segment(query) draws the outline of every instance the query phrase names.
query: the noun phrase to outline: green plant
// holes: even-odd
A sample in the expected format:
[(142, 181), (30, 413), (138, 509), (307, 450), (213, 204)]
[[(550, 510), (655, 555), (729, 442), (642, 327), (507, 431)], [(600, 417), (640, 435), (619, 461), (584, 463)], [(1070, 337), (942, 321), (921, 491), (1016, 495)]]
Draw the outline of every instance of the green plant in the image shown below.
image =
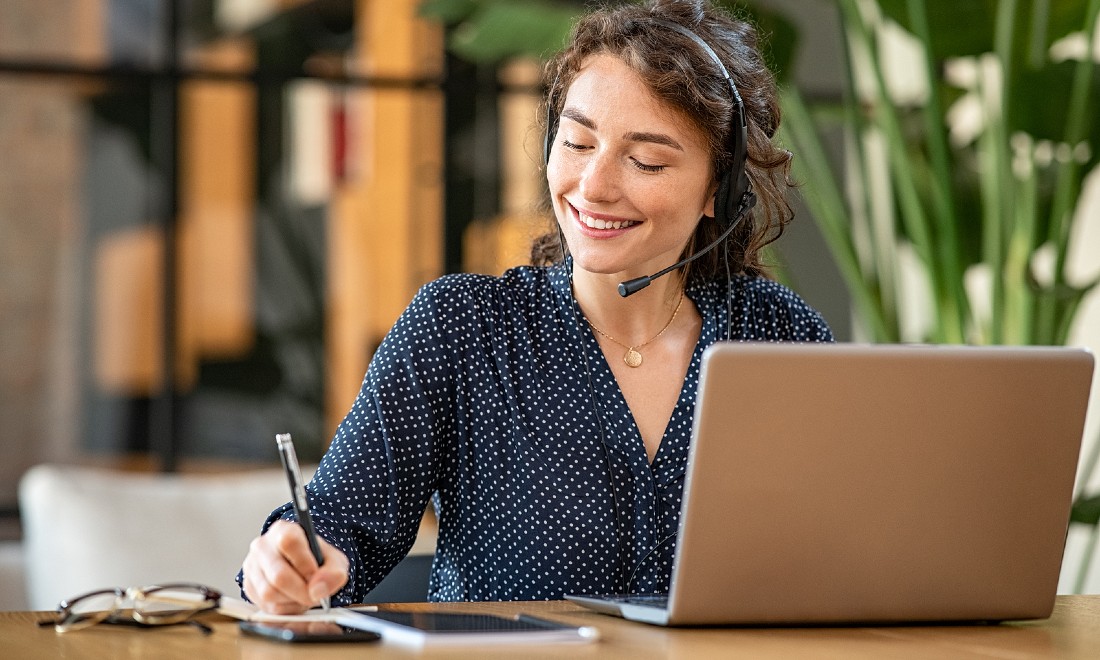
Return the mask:
[[(785, 134), (801, 158), (797, 168), (807, 182), (806, 198), (836, 258), (854, 300), (867, 338), (879, 341), (923, 340), (962, 343), (1064, 344), (1082, 298), (1099, 282), (1074, 283), (1067, 267), (1075, 208), (1083, 179), (1100, 157), (1100, 116), (1097, 112), (1100, 88), (1091, 50), (1079, 60), (1054, 61), (1050, 48), (1076, 31), (1092, 44), (1100, 2), (1055, 3), (1044, 0), (990, 0), (962, 3), (951, 0), (837, 0), (845, 39), (849, 87), (838, 120), (807, 105), (793, 85), (784, 92)], [(901, 324), (899, 250), (912, 250), (929, 294), (928, 317), (912, 337)], [(886, 71), (881, 47), (886, 22), (901, 26), (916, 42), (920, 54), (911, 71)], [(846, 176), (864, 185), (844, 191), (819, 142), (818, 129), (831, 121), (846, 129)], [(928, 93), (898, 102), (889, 82), (906, 74), (919, 80)], [(977, 126), (962, 138), (950, 115), (966, 103), (974, 111)], [(989, 283), (988, 291), (968, 291), (966, 274), (980, 273)], [(964, 84), (947, 73), (969, 64), (974, 76)], [(982, 309), (974, 296), (990, 299), (989, 309)], [(1044, 269), (1035, 257), (1049, 258)]]

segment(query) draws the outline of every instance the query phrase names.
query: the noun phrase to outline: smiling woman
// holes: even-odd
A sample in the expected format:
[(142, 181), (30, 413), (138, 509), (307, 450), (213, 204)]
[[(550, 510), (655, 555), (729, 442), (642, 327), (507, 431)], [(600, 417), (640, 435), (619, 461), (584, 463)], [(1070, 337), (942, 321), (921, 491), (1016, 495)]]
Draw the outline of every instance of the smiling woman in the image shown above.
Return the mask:
[[(770, 142), (779, 122), (774, 83), (756, 50), (754, 29), (702, 0), (658, 0), (593, 12), (579, 21), (565, 50), (548, 66), (547, 176), (557, 228), (550, 239), (558, 254), (543, 264), (511, 269), (499, 277), (450, 274), (424, 287), (387, 336), (369, 366), (362, 388), (310, 484), (311, 515), (327, 559), (320, 567), (312, 559), (304, 535), (287, 506), (273, 512), (251, 547), (240, 578), (246, 595), (271, 612), (298, 612), (330, 593), (334, 604), (360, 602), (409, 549), (426, 502), (434, 503), (440, 527), (429, 594), (430, 600), (532, 600), (561, 598), (565, 593), (667, 592), (703, 350), (720, 340), (832, 341), (827, 323), (791, 290), (763, 277), (758, 249), (779, 233), (791, 214), (783, 199), (789, 155)], [(663, 269), (671, 272), (630, 297), (618, 294), (619, 282)], [(689, 266), (666, 268), (696, 250), (707, 255)]]

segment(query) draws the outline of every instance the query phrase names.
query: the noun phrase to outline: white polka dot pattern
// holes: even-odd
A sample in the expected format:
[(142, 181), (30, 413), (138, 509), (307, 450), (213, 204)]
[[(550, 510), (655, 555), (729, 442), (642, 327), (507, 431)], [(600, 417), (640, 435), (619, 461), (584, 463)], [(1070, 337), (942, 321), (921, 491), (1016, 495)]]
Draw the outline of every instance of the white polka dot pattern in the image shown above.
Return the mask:
[[(565, 593), (667, 592), (702, 350), (727, 334), (726, 282), (690, 287), (687, 294), (703, 315), (702, 332), (678, 401), (654, 461), (650, 466), (633, 418), (592, 333), (576, 312), (565, 267), (521, 267), (500, 276), (449, 275), (424, 286), (383, 342), (372, 361), (359, 394), (308, 488), (317, 531), (349, 555), (351, 579), (333, 602), (357, 603), (409, 552), (429, 498), (434, 503), (440, 527), (428, 598), (439, 601), (560, 599)], [(831, 333), (822, 318), (789, 289), (766, 279), (739, 277), (733, 282), (731, 308), (734, 340), (832, 341)], [(287, 505), (275, 511), (264, 525), (293, 514)]]

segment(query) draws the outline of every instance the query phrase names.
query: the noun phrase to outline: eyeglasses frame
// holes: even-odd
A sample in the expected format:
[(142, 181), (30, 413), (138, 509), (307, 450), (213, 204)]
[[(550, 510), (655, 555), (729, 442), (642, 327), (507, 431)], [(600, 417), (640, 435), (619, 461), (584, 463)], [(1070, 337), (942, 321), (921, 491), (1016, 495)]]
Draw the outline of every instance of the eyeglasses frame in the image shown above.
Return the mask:
[[(58, 633), (63, 633), (84, 629), (106, 621), (124, 609), (123, 605), (128, 598), (133, 604), (130, 614), (133, 621), (142, 626), (162, 626), (188, 622), (196, 614), (218, 608), (222, 594), (219, 590), (197, 583), (179, 582), (138, 587), (97, 589), (59, 602), (55, 621), (42, 621), (40, 625), (53, 625)], [(82, 613), (74, 612), (73, 608), (82, 601), (94, 597), (112, 595), (114, 599), (111, 608)], [(195, 592), (202, 600), (178, 599), (156, 594), (174, 590)], [(141, 606), (152, 603), (178, 605), (185, 607), (162, 612), (151, 611)], [(210, 632), (207, 626), (199, 626), (206, 632)]]

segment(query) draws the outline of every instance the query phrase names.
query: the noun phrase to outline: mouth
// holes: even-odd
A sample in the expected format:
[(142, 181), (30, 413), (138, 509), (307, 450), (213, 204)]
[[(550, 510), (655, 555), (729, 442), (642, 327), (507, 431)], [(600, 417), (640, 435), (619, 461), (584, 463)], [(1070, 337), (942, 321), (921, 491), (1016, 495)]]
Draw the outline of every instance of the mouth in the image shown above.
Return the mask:
[(605, 231), (608, 230), (623, 230), (641, 223), (633, 220), (619, 219), (605, 216), (600, 217), (586, 213), (575, 207), (570, 204), (570, 206), (575, 213), (578, 222), (589, 229)]

